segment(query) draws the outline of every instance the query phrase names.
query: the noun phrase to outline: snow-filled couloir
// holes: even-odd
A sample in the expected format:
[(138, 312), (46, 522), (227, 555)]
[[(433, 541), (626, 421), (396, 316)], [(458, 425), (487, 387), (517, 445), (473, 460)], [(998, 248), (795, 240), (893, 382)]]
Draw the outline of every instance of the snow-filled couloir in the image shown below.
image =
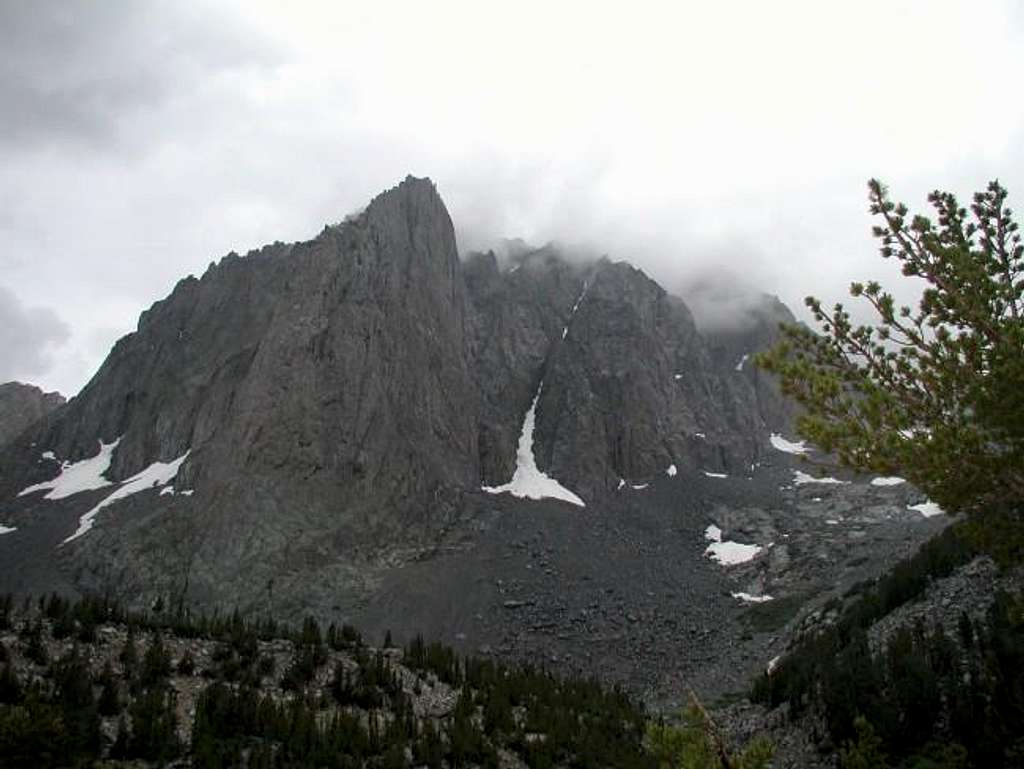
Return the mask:
[(493, 494), (508, 492), (520, 498), (541, 499), (549, 498), (562, 500), (585, 508), (585, 504), (581, 498), (542, 471), (537, 466), (533, 451), (535, 421), (537, 404), (543, 387), (543, 382), (539, 387), (524, 420), (517, 451), (517, 465), (512, 478), (509, 482), (500, 486), (482, 486), (483, 490)]
[[(481, 486), (484, 491), (495, 494), (508, 492), (517, 497), (535, 499), (559, 499), (584, 508), (585, 502), (576, 494), (540, 470), (537, 466), (533, 450), (537, 403), (544, 388), (542, 380), (524, 419), (517, 450), (517, 464), (512, 478), (508, 483), (498, 486)], [(569, 320), (562, 333), (563, 340), (567, 336), (570, 324), (587, 293), (588, 285), (584, 283), (582, 290), (571, 310)]]

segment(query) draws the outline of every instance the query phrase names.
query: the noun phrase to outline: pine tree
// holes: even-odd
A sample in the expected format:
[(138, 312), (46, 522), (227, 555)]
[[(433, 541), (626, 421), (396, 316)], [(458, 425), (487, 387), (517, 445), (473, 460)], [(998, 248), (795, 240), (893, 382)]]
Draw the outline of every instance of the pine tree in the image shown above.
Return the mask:
[(15, 672), (9, 664), (4, 664), (0, 669), (0, 704), (16, 705), (20, 703), (23, 696), (23, 692), (21, 684)]
[(163, 683), (171, 673), (172, 667), (170, 655), (163, 642), (161, 633), (157, 630), (143, 658), (142, 667), (140, 675), (140, 684), (145, 688), (155, 687)]
[(97, 681), (101, 687), (97, 707), (101, 715), (107, 717), (113, 716), (119, 713), (121, 705), (118, 684), (109, 660), (105, 665)]
[(175, 697), (172, 691), (161, 689), (154, 689), (136, 697), (131, 706), (130, 711), (132, 722), (131, 736), (128, 742), (128, 756), (151, 761), (167, 761), (178, 756), (181, 748), (177, 735), (177, 720), (175, 712)]
[(952, 194), (936, 191), (928, 197), (938, 216), (938, 225), (920, 214), (909, 219), (906, 205), (893, 203), (881, 182), (869, 182), (870, 212), (881, 219), (873, 234), (881, 240), (881, 256), (898, 259), (906, 276), (923, 279), (926, 285), (917, 307), (901, 306), (876, 282), (852, 284), (850, 295), (865, 300), (877, 317), (877, 325), (855, 325), (841, 302), (830, 310), (812, 296), (805, 301), (822, 329), (820, 335), (801, 325), (784, 328), (784, 341), (757, 362), (780, 376), (784, 392), (795, 397), (807, 411), (797, 420), (800, 434), (855, 469), (903, 475), (951, 512), (974, 511), (995, 502), (1019, 508), (1024, 499), (1024, 247), (1006, 200), (1008, 194), (996, 181), (975, 196), (970, 216)]
[(124, 678), (129, 681), (135, 677), (138, 667), (138, 654), (135, 641), (136, 637), (134, 624), (129, 624), (125, 643), (119, 655), (119, 661), (121, 662)]
[(858, 716), (854, 722), (856, 738), (846, 743), (840, 751), (840, 769), (886, 769), (890, 766), (882, 749), (882, 741), (875, 733), (869, 722), (862, 716)]

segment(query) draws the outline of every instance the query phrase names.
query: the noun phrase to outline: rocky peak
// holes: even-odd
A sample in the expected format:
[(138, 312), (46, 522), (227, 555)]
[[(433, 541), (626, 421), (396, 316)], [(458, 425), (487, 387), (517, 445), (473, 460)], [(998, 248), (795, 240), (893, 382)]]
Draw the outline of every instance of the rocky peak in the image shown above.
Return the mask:
[(4, 446), (30, 425), (64, 404), (67, 400), (58, 392), (45, 392), (37, 386), (11, 381), (0, 385), (0, 447)]
[(408, 176), (404, 181), (374, 198), (357, 222), (372, 232), (375, 243), (381, 250), (403, 258), (395, 266), (409, 279), (415, 280), (433, 274), (454, 286), (458, 262), (454, 231), (448, 212), (431, 179)]
[[(0, 453), (0, 496), (12, 500), (22, 488), (51, 480), (59, 464), (39, 461), (41, 451), (53, 452), (60, 463), (82, 460), (120, 438), (104, 477), (121, 482), (154, 465), (176, 463), (175, 488), (195, 493), (182, 495), (147, 487), (103, 509), (95, 529), (60, 552), (75, 564), (77, 584), (103, 590), (116, 580), (202, 602), (254, 606), (270, 600), (266, 581), (290, 574), (290, 586), (277, 581), (278, 594), (301, 602), (321, 590), (353, 593), (360, 580), (354, 562), (392, 549), (418, 547), (473, 513), (485, 486), (500, 487), (513, 478), (527, 414), (532, 414), (534, 465), (587, 500), (608, 503), (623, 480), (637, 486), (687, 470), (748, 470), (766, 440), (772, 393), (760, 395), (745, 376), (718, 364), (685, 303), (629, 264), (567, 257), (556, 244), (532, 249), (518, 243), (514, 259), (481, 253), (459, 260), (452, 222), (432, 182), (411, 177), (375, 198), (362, 213), (326, 228), (309, 241), (226, 256), (198, 279), (189, 276), (142, 316), (137, 331), (120, 340), (90, 384), (65, 408), (19, 438), (17, 449)], [(66, 508), (80, 516), (90, 507), (69, 497)], [(51, 504), (30, 496), (17, 504)], [(119, 574), (109, 559), (117, 549)]]

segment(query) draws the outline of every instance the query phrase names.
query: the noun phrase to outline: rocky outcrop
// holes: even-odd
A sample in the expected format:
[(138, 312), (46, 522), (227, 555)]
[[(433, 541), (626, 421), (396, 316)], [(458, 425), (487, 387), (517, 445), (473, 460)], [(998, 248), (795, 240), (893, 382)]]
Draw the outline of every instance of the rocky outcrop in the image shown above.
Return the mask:
[(29, 426), (65, 403), (65, 398), (58, 392), (45, 392), (36, 386), (15, 382), (0, 383), (0, 449)]
[[(491, 253), (458, 257), (451, 221), (431, 181), (410, 178), (374, 199), (364, 211), (302, 243), (271, 245), (242, 257), (231, 253), (148, 309), (78, 397), (24, 429), (0, 455), (0, 592), (98, 591), (132, 604), (231, 608), (295, 619), (306, 613), (408, 638), (419, 630), (468, 649), (616, 679), (668, 706), (689, 685), (707, 697), (741, 689), (783, 646), (778, 636), (804, 612), (895, 559), (936, 528), (907, 505), (920, 500), (912, 489), (843, 476), (845, 483), (806, 480), (800, 458), (769, 443), (770, 432), (790, 433), (791, 410), (749, 359), (777, 339), (777, 323), (793, 319), (777, 300), (766, 299), (735, 326), (701, 329), (685, 303), (629, 264), (568, 259), (556, 248), (512, 244), (500, 259)], [(525, 417), (534, 403), (532, 470), (581, 497), (586, 507), (491, 493), (515, 476)], [(66, 496), (18, 493), (101, 451), (105, 472)], [(758, 551), (751, 560), (726, 566), (708, 558), (706, 533), (713, 524), (723, 539)], [(88, 512), (96, 526), (64, 544)]]
[(230, 254), (200, 279), (189, 277), (141, 317), (137, 331), (120, 340), (96, 376), (68, 407), (24, 436), (3, 458), (4, 497), (55, 474), (58, 465), (38, 462), (40, 450), (53, 451), (59, 461), (74, 461), (96, 454), (98, 442), (120, 440), (106, 477), (125, 480), (157, 460), (167, 462), (189, 452), (174, 484), (193, 496), (141, 492), (111, 508), (125, 518), (91, 533), (62, 554), (75, 563), (75, 582), (88, 586), (110, 567), (109, 547), (123, 553), (121, 578), (166, 584), (171, 573), (182, 571), (166, 560), (189, 561), (190, 590), (203, 600), (253, 601), (265, 597), (267, 583), (283, 572), (306, 576), (367, 546), (414, 539), (442, 524), (457, 491), (478, 486), (477, 395), (468, 367), (464, 289), (451, 221), (431, 181), (411, 178), (375, 199), (359, 217), (326, 229), (308, 243), (270, 246), (243, 258)]
[[(432, 182), (411, 177), (373, 200), (363, 212), (303, 243), (271, 245), (242, 257), (230, 253), (198, 279), (190, 276), (141, 316), (137, 330), (120, 340), (93, 379), (73, 401), (23, 433), (0, 457), (0, 521), (53, 546), (69, 536), (86, 510), (98, 515), (96, 527), (55, 551), (69, 585), (135, 596), (168, 595), (185, 602), (294, 610), (341, 605), (374, 595), (381, 567), (401, 562), (488, 507), (480, 486), (501, 486), (513, 476), (524, 417), (536, 398), (535, 465), (595, 505), (611, 499), (622, 483), (638, 485), (687, 470), (747, 474), (767, 450), (768, 431), (782, 420), (777, 394), (762, 389), (751, 373), (722, 363), (730, 356), (701, 334), (684, 302), (630, 265), (603, 260), (570, 261), (555, 246), (533, 249), (517, 243), (500, 262), (492, 252), (459, 259), (451, 220)], [(67, 464), (96, 455), (101, 442), (115, 447), (105, 477), (118, 484), (159, 463), (176, 463), (177, 477), (150, 489), (146, 474), (116, 503), (97, 509), (107, 490), (50, 502), (18, 491), (49, 480)], [(26, 522), (44, 520), (44, 507), (54, 534), (26, 529)], [(753, 336), (733, 346), (760, 344)]]
[(513, 258), (513, 267), (502, 272), (493, 254), (472, 256), (465, 271), (473, 312), (473, 368), (482, 393), (480, 442), (483, 479), (487, 484), (502, 483), (514, 473), (516, 443), (523, 417), (540, 386), (534, 449), (539, 467), (589, 497), (614, 491), (622, 481), (642, 483), (674, 466), (743, 473), (763, 456), (768, 433), (790, 426), (791, 412), (774, 386), (750, 365), (726, 364), (730, 347), (756, 353), (776, 338), (776, 317), (756, 317), (740, 338), (704, 337), (685, 304), (631, 265), (603, 260), (581, 265), (569, 263), (551, 246)]
[(464, 266), (465, 281), (470, 304), (470, 344), (471, 366), (480, 395), (479, 444), (482, 482), (494, 485), (509, 479), (515, 464), (516, 448), (524, 417), (536, 393), (550, 355), (560, 342), (575, 303), (584, 289), (589, 268), (567, 263), (552, 246), (541, 249), (517, 252), (513, 268), (501, 271), (494, 253), (469, 255)]
[(781, 339), (780, 325), (793, 325), (798, 322), (788, 308), (775, 296), (762, 294), (744, 303), (733, 325), (722, 325), (702, 330), (702, 334), (707, 341), (709, 353), (717, 370), (736, 386), (730, 394), (730, 401), (738, 403), (740, 409), (758, 413), (771, 432), (784, 432), (791, 428), (798, 409), (793, 401), (782, 396), (776, 379), (755, 365), (754, 358), (758, 352), (770, 349)]

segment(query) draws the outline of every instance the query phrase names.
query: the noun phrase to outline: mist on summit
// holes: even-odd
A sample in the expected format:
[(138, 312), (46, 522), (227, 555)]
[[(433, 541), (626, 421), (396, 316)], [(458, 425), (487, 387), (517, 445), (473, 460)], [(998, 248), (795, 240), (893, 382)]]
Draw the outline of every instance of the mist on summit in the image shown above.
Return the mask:
[[(878, 1), (837, 8), (802, 2), (747, 8), (739, 21), (725, 7), (692, 3), (594, 7), (576, 2), (497, 9), (469, 3), (340, 5), (207, 0), (183, 6), (72, 2), (4, 4), (0, 12), (0, 95), (10, 116), (0, 128), (0, 287), (14, 296), (9, 305), (49, 312), (51, 336), (31, 335), (47, 354), (28, 358), (0, 337), (4, 375), (74, 395), (90, 378), (115, 340), (134, 329), (137, 315), (187, 274), (200, 275), (211, 261), (275, 241), (301, 241), (409, 173), (435, 179), (456, 224), (460, 254), (492, 248), (503, 238), (570, 244), (638, 266), (672, 293), (692, 299), (686, 288), (721, 270), (757, 293), (775, 295), (799, 314), (804, 295), (839, 295), (851, 281), (890, 277), (887, 265), (878, 266), (864, 216), (863, 184), (870, 175), (884, 177), (911, 202), (933, 188), (973, 191), (981, 180), (998, 177), (1012, 190), (1022, 186), (1021, 107), (1004, 96), (1006, 78), (1020, 69), (1022, 18), (1011, 2), (914, 4), (897, 11)], [(864, 49), (885, 51), (886, 63), (914, 88), (880, 87), (881, 76), (862, 66)], [(957, 92), (959, 108), (936, 123), (932, 106)], [(943, 79), (933, 76), (935, 59), (951, 62)], [(729, 311), (708, 315), (728, 322)]]

